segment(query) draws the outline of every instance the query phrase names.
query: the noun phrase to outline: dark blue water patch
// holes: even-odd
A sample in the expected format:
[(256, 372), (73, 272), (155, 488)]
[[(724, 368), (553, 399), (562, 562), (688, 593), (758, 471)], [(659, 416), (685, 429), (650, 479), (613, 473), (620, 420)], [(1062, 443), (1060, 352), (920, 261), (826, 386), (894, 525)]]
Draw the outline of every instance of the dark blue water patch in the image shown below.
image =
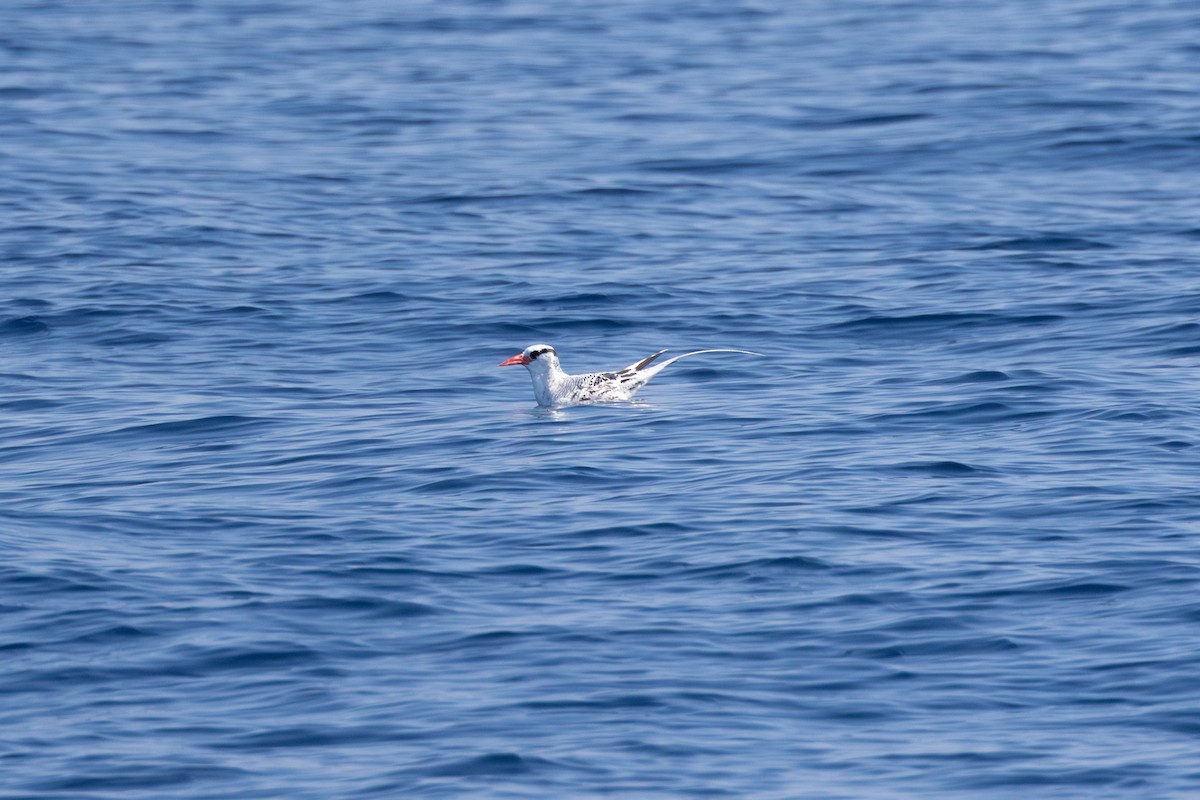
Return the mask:
[(932, 115), (925, 113), (897, 113), (895, 114), (856, 115), (841, 117), (834, 117), (826, 119), (808, 119), (792, 122), (791, 125), (798, 128), (845, 128), (868, 127), (894, 125), (928, 119)]
[(975, 597), (994, 599), (1044, 597), (1051, 599), (1089, 599), (1097, 597), (1104, 597), (1127, 591), (1131, 588), (1123, 585), (1085, 582), (1072, 582), (1066, 583), (1055, 582), (1047, 584), (1039, 584), (1027, 587), (990, 590), (974, 594)]
[(1109, 249), (1113, 246), (1098, 240), (1062, 234), (1060, 235), (1043, 235), (1035, 237), (1024, 237), (998, 240), (974, 246), (972, 249), (983, 250), (1041, 251)]
[(800, 556), (782, 556), (778, 557), (759, 559), (746, 562), (694, 567), (683, 570), (684, 574), (714, 580), (718, 580), (730, 578), (741, 579), (760, 576), (765, 574), (830, 569), (829, 565), (819, 559)]
[(551, 762), (541, 759), (525, 757), (509, 752), (497, 752), (429, 767), (422, 771), (428, 776), (441, 777), (485, 776), (524, 774), (544, 767), (551, 766)]
[[(836, 536), (844, 536), (850, 538), (856, 538), (890, 540), (905, 540), (926, 538), (926, 534), (918, 530), (909, 528), (868, 527), (857, 525), (837, 525), (829, 529), (829, 533)], [(842, 601), (849, 602), (851, 598), (842, 598)]]
[(873, 314), (827, 326), (826, 330), (837, 333), (868, 334), (897, 337), (913, 337), (925, 335), (944, 335), (960, 331), (1003, 328), (1007, 330), (1015, 326), (1039, 326), (1062, 322), (1065, 318), (1054, 314), (1020, 315), (1016, 316), (998, 313), (952, 313), (903, 315)]
[(908, 473), (926, 475), (933, 477), (975, 477), (998, 474), (996, 471), (978, 466), (973, 466), (955, 461), (917, 461), (898, 464), (889, 469), (899, 473)]
[(22, 595), (35, 594), (60, 595), (64, 593), (84, 593), (109, 591), (115, 588), (113, 582), (101, 575), (77, 570), (65, 569), (57, 570), (52, 574), (37, 573), (14, 569), (10, 569), (0, 573), (0, 583), (7, 587), (9, 592)]
[(1023, 405), (990, 400), (967, 400), (946, 402), (924, 403), (911, 410), (879, 417), (878, 420), (898, 424), (927, 422), (932, 421), (963, 425), (981, 425), (1018, 422), (1046, 418), (1055, 414), (1054, 410), (1034, 408), (1029, 402)]
[(141, 346), (148, 347), (159, 345), (172, 341), (172, 336), (163, 333), (126, 331), (113, 336), (100, 337), (96, 340), (98, 344), (111, 347), (137, 347)]
[(1002, 371), (994, 370), (977, 370), (938, 381), (939, 383), (956, 384), (987, 383), (1002, 382), (1011, 380), (1010, 376)]
[[(441, 479), (415, 486), (413, 490), (420, 493), (490, 494), (499, 485), (518, 487), (526, 491), (534, 491), (540, 485), (551, 482), (558, 486), (594, 487), (623, 485), (636, 470), (625, 470), (608, 471), (582, 465), (574, 465), (561, 468), (543, 467), (522, 471), (518, 473), (481, 474)], [(643, 480), (650, 483), (659, 480), (656, 476), (647, 474)]]
[[(409, 295), (390, 290), (380, 290), (353, 294), (332, 298), (327, 302), (338, 303), (371, 305), (396, 306), (411, 302), (414, 298)], [(426, 300), (429, 298), (417, 298), (416, 299)]]
[(24, 787), (42, 793), (38, 796), (47, 797), (45, 793), (114, 792), (170, 791), (199, 783), (220, 782), (251, 778), (253, 771), (224, 766), (193, 757), (191, 765), (167, 765), (159, 763), (131, 761), (116, 767), (100, 764), (89, 764), (77, 774), (43, 779)]
[(420, 738), (422, 734), (411, 730), (405, 730), (401, 725), (372, 725), (348, 727), (344, 726), (309, 725), (289, 728), (268, 730), (229, 738), (210, 743), (206, 746), (216, 750), (257, 751), (287, 749), (338, 747), (349, 748), (371, 745), (407, 742)]
[(656, 172), (681, 173), (704, 175), (717, 175), (731, 173), (757, 172), (772, 168), (774, 162), (764, 159), (694, 159), (674, 158), (672, 159), (660, 159), (638, 162), (632, 165), (635, 169)]
[[(1129, 774), (1127, 770), (1098, 768), (1089, 769), (1083, 768), (1062, 771), (1049, 769), (1041, 771), (1027, 769), (1016, 771), (1006, 770), (1004, 774), (1012, 776), (1011, 780), (1006, 780), (997, 775), (977, 775), (963, 780), (964, 788), (976, 791), (1005, 788), (1018, 788), (1024, 790), (1040, 787), (1044, 789), (1055, 787), (1093, 787), (1098, 790), (1106, 786), (1120, 785), (1126, 782), (1119, 779)], [(1139, 782), (1131, 781), (1123, 787), (1127, 790), (1136, 790)]]
[(1173, 409), (1161, 408), (1131, 408), (1119, 406), (1114, 408), (1094, 411), (1088, 416), (1097, 420), (1116, 422), (1144, 422), (1165, 421), (1179, 416), (1181, 412)]
[(45, 333), (50, 330), (50, 326), (41, 319), (35, 316), (24, 316), (9, 319), (0, 324), (0, 336), (24, 336)]
[(680, 536), (695, 532), (698, 529), (694, 526), (671, 521), (630, 525), (606, 525), (598, 527), (590, 527), (574, 530), (571, 534), (573, 538), (589, 539), (632, 538), (667, 536)]
[(1187, 346), (1174, 347), (1168, 348), (1158, 351), (1160, 355), (1175, 358), (1191, 358), (1200, 355), (1200, 345), (1185, 345)]
[(655, 189), (624, 186), (595, 186), (572, 191), (571, 194), (589, 197), (617, 198), (636, 197), (640, 195), (650, 195), (660, 193)]
[(224, 647), (210, 648), (188, 648), (191, 652), (176, 652), (171, 663), (164, 668), (182, 671), (186, 674), (208, 675), (230, 672), (236, 673), (285, 670), (311, 666), (324, 660), (319, 653), (307, 647), (299, 647), (286, 642), (261, 643), (249, 648)]
[[(904, 644), (870, 648), (852, 648), (846, 651), (847, 655), (883, 660), (908, 659), (931, 657), (964, 657), (1024, 650), (1021, 644), (1006, 637), (957, 637), (947, 640), (939, 637), (931, 640), (912, 639)], [(887, 714), (881, 714), (879, 718), (887, 718)]]
[[(9, 86), (0, 87), (0, 98), (12, 100), (20, 100), (45, 97), (58, 93), (55, 89), (47, 87)], [(5, 47), (9, 46), (6, 42)]]
[(272, 611), (290, 615), (294, 612), (308, 612), (326, 619), (332, 616), (387, 618), (399, 619), (424, 616), (439, 613), (435, 607), (420, 602), (400, 601), (375, 598), (348, 598), (306, 597), (292, 600), (271, 602), (257, 601), (245, 604), (244, 608), (247, 612)]
[(0, 409), (16, 412), (45, 410), (61, 406), (62, 402), (46, 398), (24, 398), (22, 399), (0, 402)]
[(238, 433), (251, 429), (257, 429), (271, 424), (271, 420), (246, 416), (229, 414), (227, 415), (216, 415), (134, 425), (97, 434), (96, 437), (113, 438), (145, 438), (149, 439), (180, 438)]
[(1091, 164), (1131, 162), (1138, 160), (1158, 163), (1164, 168), (1184, 169), (1198, 162), (1197, 144), (1200, 139), (1185, 132), (1173, 133), (1138, 133), (1125, 138), (1115, 138), (1102, 136), (1074, 139), (1056, 142), (1047, 148), (1059, 156), (1073, 157)]
[(530, 299), (531, 305), (549, 310), (557, 310), (575, 308), (581, 309), (608, 306), (618, 307), (633, 302), (643, 303), (656, 294), (661, 299), (666, 299), (665, 295), (656, 292), (652, 289), (639, 289), (634, 292), (625, 287), (622, 291), (585, 293), (571, 293), (550, 297), (535, 297)]

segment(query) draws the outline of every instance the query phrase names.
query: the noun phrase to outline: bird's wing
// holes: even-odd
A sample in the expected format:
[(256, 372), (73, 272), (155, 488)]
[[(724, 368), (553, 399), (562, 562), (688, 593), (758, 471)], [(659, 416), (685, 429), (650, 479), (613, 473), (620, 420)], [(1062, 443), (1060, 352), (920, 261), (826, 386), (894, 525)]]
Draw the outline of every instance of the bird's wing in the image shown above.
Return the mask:
[(647, 370), (648, 366), (668, 350), (663, 349), (620, 370), (571, 376), (576, 387), (575, 391), (578, 396), (585, 397), (599, 394), (624, 393), (632, 393), (643, 385), (658, 371), (658, 366)]
[(635, 373), (644, 369), (661, 356), (668, 351), (663, 349), (619, 371), (621, 373), (631, 372)]

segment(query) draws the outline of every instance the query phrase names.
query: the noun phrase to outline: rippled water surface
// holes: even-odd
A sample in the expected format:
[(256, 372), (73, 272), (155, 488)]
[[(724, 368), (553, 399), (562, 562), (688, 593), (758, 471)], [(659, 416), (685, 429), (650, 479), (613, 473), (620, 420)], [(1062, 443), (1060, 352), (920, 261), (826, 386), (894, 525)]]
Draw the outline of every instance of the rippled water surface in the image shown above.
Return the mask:
[[(1200, 378), (1200, 10), (1185, 0), (1015, 2), (322, 2), (8, 0), (0, 15), (0, 799), (337, 798), (1186, 798), (1200, 794)], [(497, 369), (498, 361), (541, 340), (556, 345), (568, 371), (611, 370), (662, 348), (743, 347), (765, 356), (705, 355), (671, 366), (630, 403), (539, 410), (524, 369)]]

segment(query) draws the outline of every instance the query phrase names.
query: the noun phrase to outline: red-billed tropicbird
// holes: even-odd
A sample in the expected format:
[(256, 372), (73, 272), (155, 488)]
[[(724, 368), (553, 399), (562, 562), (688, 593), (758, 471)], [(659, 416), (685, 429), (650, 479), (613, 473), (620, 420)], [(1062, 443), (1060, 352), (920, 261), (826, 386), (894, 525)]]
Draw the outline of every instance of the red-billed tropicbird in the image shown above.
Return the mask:
[(676, 356), (652, 366), (650, 365), (668, 350), (662, 350), (618, 371), (571, 375), (562, 370), (556, 351), (551, 345), (535, 344), (527, 347), (524, 351), (501, 362), (499, 366), (525, 365), (531, 376), (537, 403), (542, 406), (558, 406), (582, 403), (624, 401), (632, 399), (632, 395), (663, 369), (677, 360), (698, 354), (722, 352), (762, 355), (750, 351), (727, 349), (718, 349), (695, 351)]

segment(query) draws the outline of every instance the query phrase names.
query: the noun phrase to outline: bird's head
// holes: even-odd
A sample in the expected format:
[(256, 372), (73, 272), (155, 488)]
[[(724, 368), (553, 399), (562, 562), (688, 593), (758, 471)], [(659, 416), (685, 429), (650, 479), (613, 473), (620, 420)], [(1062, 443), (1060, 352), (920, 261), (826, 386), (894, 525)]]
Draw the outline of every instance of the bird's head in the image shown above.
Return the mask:
[(499, 366), (525, 365), (531, 373), (547, 373), (558, 367), (559, 363), (556, 351), (552, 346), (545, 344), (534, 344), (526, 348), (519, 354), (513, 356), (500, 363)]

